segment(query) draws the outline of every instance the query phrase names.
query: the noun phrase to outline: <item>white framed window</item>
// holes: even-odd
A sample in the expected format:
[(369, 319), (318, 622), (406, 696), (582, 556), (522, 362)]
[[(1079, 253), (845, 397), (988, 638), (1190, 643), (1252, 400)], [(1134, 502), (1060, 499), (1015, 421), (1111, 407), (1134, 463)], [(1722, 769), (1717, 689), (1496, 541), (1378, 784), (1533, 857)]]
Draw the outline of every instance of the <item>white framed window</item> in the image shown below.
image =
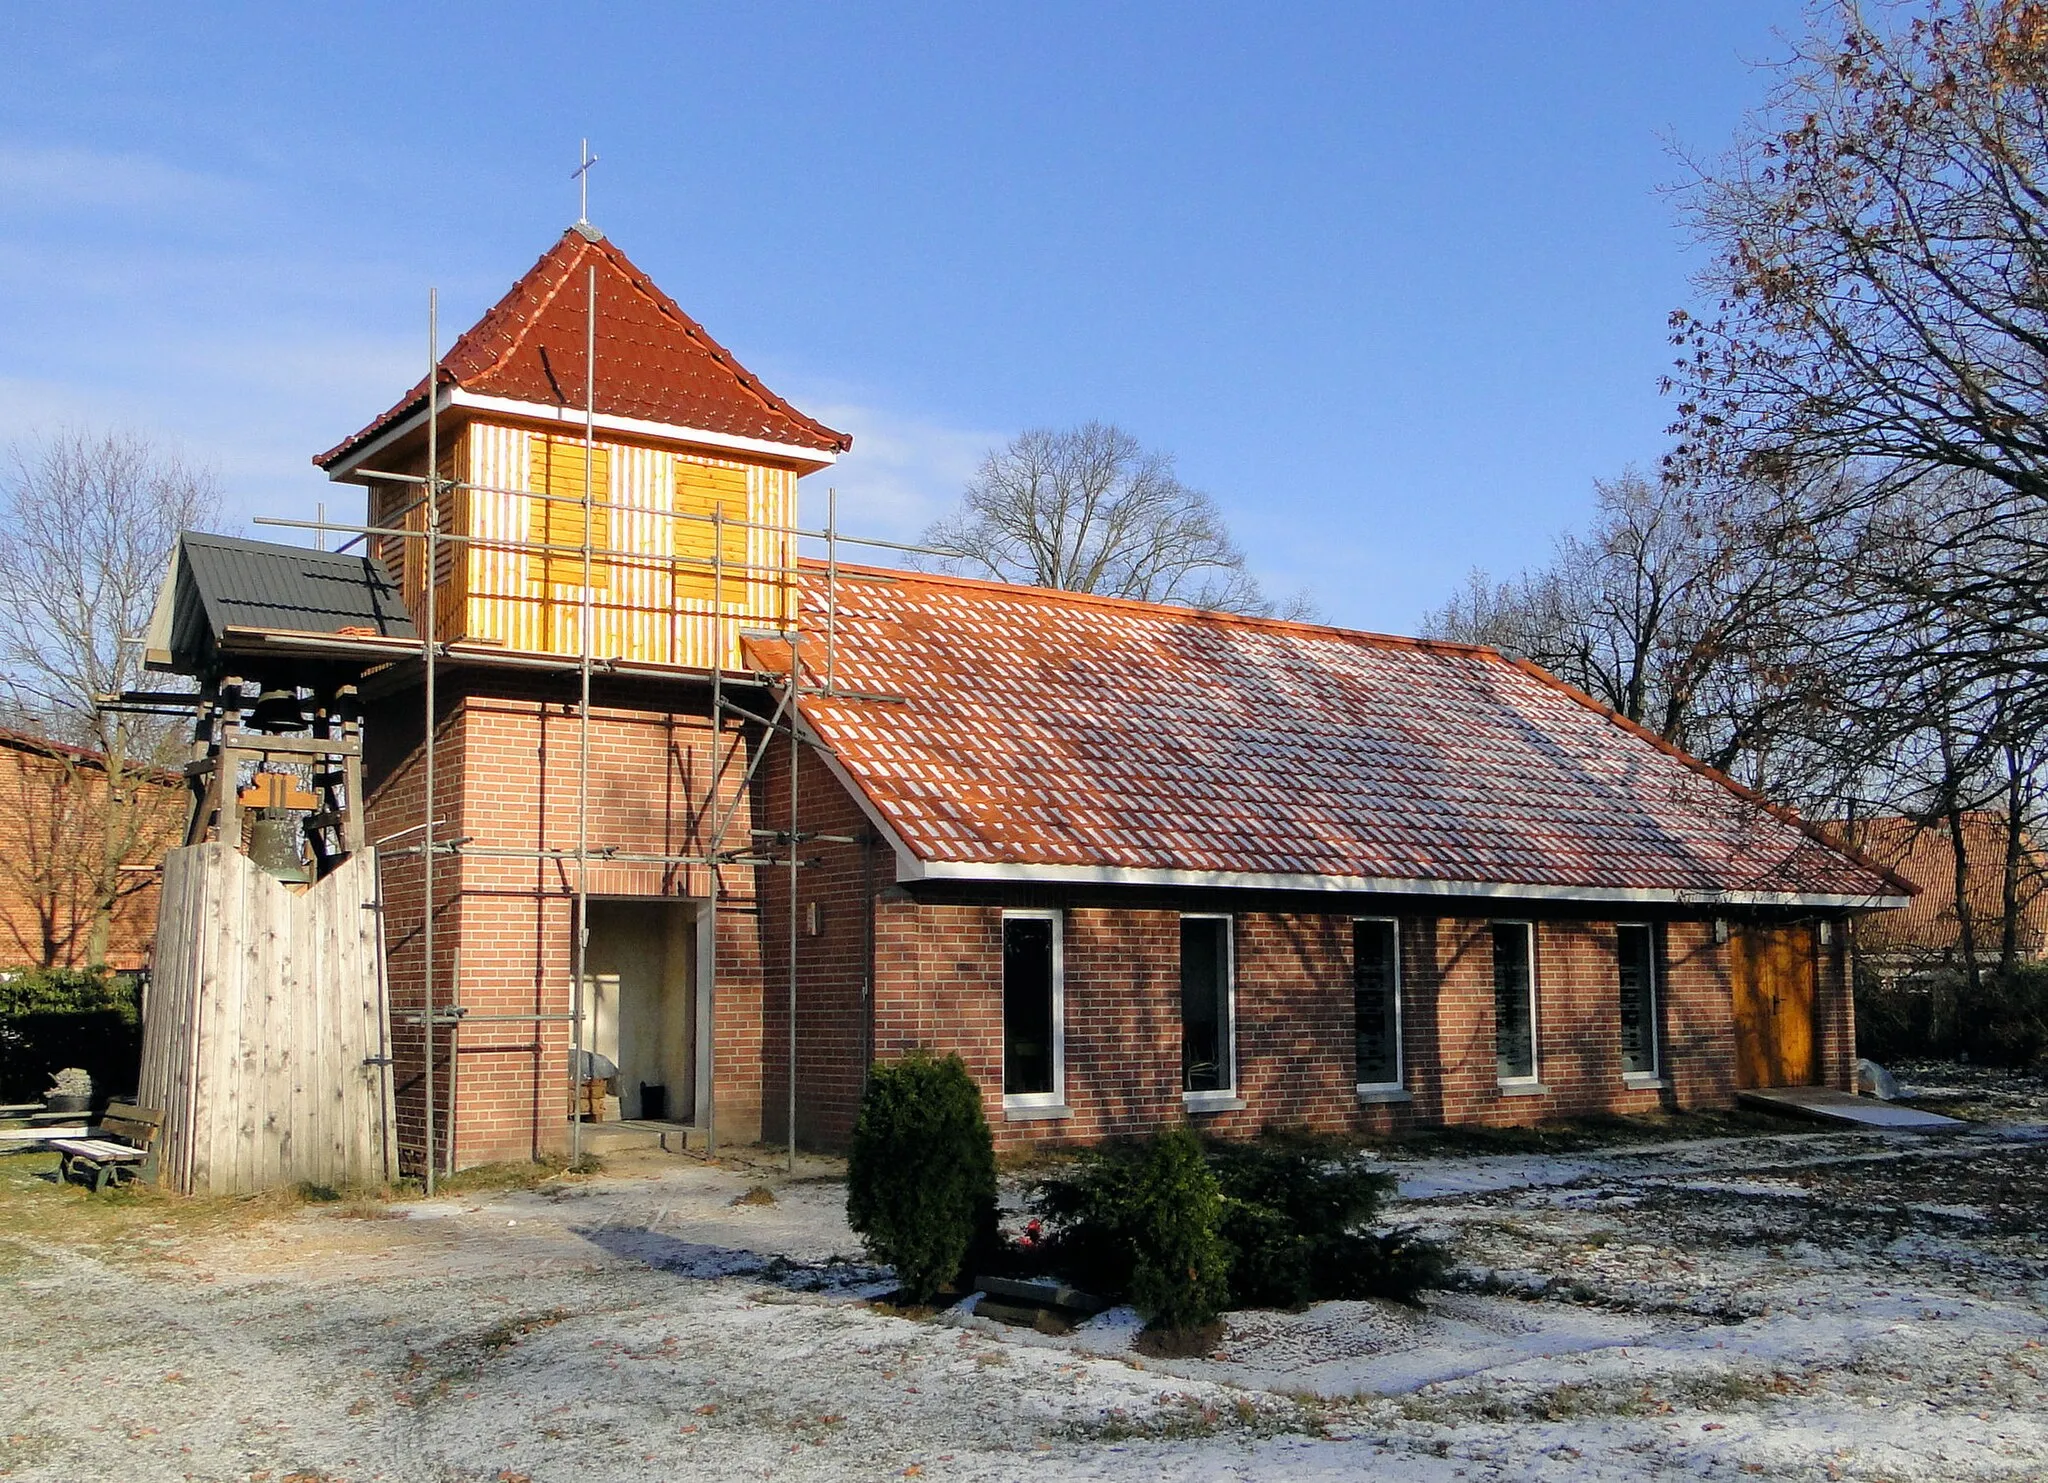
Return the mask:
[(1357, 1088), (1360, 1092), (1399, 1091), (1404, 1085), (1401, 960), (1398, 922), (1384, 918), (1360, 918), (1353, 921), (1353, 980), (1355, 1023), (1355, 1060)]
[(1649, 923), (1621, 923), (1617, 925), (1617, 968), (1621, 1057), (1624, 1076), (1633, 1079), (1655, 1079), (1661, 1074), (1661, 1051), (1659, 1029), (1659, 982), (1656, 933)]
[(1498, 1078), (1502, 1086), (1533, 1085), (1539, 1082), (1539, 1035), (1534, 923), (1524, 921), (1493, 922), (1491, 926)]
[(1052, 910), (1006, 910), (1003, 914), (1003, 1084), (1005, 1108), (1059, 1107), (1064, 1101), (1064, 974), (1061, 914)]
[(1184, 1099), (1190, 1106), (1234, 1102), (1236, 1089), (1234, 935), (1234, 919), (1226, 914), (1184, 914), (1180, 920), (1181, 949), (1180, 970)]

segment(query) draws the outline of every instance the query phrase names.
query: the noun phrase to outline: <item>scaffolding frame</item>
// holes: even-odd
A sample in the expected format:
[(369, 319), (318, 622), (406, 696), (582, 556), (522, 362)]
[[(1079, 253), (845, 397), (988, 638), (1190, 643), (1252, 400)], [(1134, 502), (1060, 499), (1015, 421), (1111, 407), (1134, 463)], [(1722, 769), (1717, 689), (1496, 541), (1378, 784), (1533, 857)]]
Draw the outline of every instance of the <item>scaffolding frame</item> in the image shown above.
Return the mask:
[[(564, 1087), (572, 1165), (582, 1158), (582, 1082), (591, 862), (703, 869), (709, 884), (699, 915), (697, 1050), (705, 1157), (718, 1154), (718, 987), (721, 866), (787, 870), (785, 1121), (788, 1168), (796, 1166), (801, 922), (798, 906), (800, 871), (823, 861), (803, 855), (806, 844), (873, 847), (872, 831), (849, 835), (802, 831), (799, 780), (805, 747), (824, 748), (800, 721), (804, 696), (900, 702), (904, 697), (840, 689), (836, 656), (840, 545), (941, 558), (951, 554), (921, 545), (845, 533), (839, 529), (836, 487), (828, 487), (824, 528), (805, 529), (794, 492), (787, 523), (731, 520), (717, 503), (709, 515), (670, 509), (663, 518), (712, 525), (710, 557), (595, 549), (595, 518), (598, 510), (642, 510), (617, 499), (595, 500), (596, 268), (587, 274), (582, 493), (578, 496), (447, 478), (440, 471), (441, 370), (438, 343), (438, 293), (429, 290), (425, 474), (357, 469), (353, 476), (375, 484), (420, 486), (420, 496), (361, 524), (317, 519), (255, 517), (254, 524), (312, 532), (323, 548), (330, 533), (346, 535), (337, 552), (374, 539), (422, 542), (418, 652), (422, 668), (422, 817), (386, 839), (418, 833), (421, 841), (384, 852), (389, 857), (421, 857), (421, 1009), (408, 1019), (422, 1030), (424, 1103), (422, 1163), (427, 1191), (455, 1167), (459, 1029), (464, 1024), (569, 1024)], [(531, 658), (534, 668), (577, 674), (576, 837), (575, 848), (498, 846), (438, 837), (447, 820), (437, 816), (439, 664), (451, 656), (438, 632), (441, 547), (581, 559), (576, 653), (492, 656), (493, 665)], [(633, 664), (645, 677), (708, 680), (707, 715), (712, 768), (703, 800), (711, 831), (695, 852), (660, 853), (591, 843), (589, 813), (592, 678), (600, 665), (611, 674), (621, 660), (598, 658), (593, 649), (595, 562), (611, 567), (706, 570), (712, 580), (709, 619), (719, 647), (707, 676), (694, 666)], [(470, 1015), (462, 1004), (459, 944), (444, 1007), (437, 1002), (435, 860), (442, 856), (574, 864), (569, 1012)], [(442, 530), (443, 499), (463, 490), (579, 506), (583, 540), (574, 545)], [(747, 846), (724, 847), (763, 763), (784, 735), (789, 745), (788, 829), (751, 829)], [(823, 683), (806, 683), (798, 542), (824, 542)], [(724, 611), (727, 577), (776, 589), (781, 630), (746, 629), (747, 616)], [(734, 527), (786, 537), (782, 562), (727, 561), (725, 533)], [(790, 661), (785, 675), (730, 666), (729, 643), (786, 642)], [(448, 1126), (437, 1126), (436, 1027), (448, 1029)], [(729, 671), (752, 689), (777, 692), (774, 710), (765, 716), (726, 695)], [(864, 960), (862, 992), (872, 1015), (874, 987), (872, 952)], [(723, 808), (720, 793), (735, 765), (744, 762)], [(726, 742), (729, 719), (742, 723), (730, 749)], [(760, 728), (758, 744), (746, 746), (745, 726)], [(421, 529), (399, 524), (416, 511), (423, 515)], [(380, 922), (388, 909), (379, 888)]]

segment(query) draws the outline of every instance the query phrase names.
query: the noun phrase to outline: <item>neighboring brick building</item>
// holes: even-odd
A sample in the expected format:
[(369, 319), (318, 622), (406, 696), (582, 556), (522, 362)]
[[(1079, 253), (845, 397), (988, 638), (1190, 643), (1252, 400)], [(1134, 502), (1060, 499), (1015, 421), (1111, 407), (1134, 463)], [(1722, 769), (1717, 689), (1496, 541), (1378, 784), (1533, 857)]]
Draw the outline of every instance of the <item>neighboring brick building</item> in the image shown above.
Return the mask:
[[(1906, 909), (1880, 914), (1858, 925), (1855, 947), (1864, 970), (1886, 980), (1906, 978), (1939, 966), (1962, 963), (1962, 933), (1958, 902), (1954, 838), (1946, 819), (1927, 824), (1901, 816), (1864, 817), (1843, 828), (1864, 853), (1920, 887), (1920, 892)], [(2041, 959), (2048, 948), (2048, 862), (2025, 831), (2020, 834), (2011, 881), (2007, 880), (2009, 841), (2005, 815), (1973, 810), (1962, 815), (1965, 888), (1978, 964), (1988, 968), (2000, 962), (2009, 891), (2013, 918), (2015, 957), (2022, 962)]]
[[(318, 462), (369, 491), (379, 556), (436, 646), (433, 1152), (456, 1166), (558, 1150), (567, 1142), (579, 839), (588, 857), (583, 1045), (614, 1065), (625, 1117), (661, 1112), (726, 1141), (784, 1137), (843, 1147), (869, 1063), (921, 1045), (962, 1054), (980, 1083), (1000, 1143), (1088, 1138), (1187, 1120), (1237, 1134), (1277, 1124), (1370, 1128), (1728, 1103), (1740, 1084), (1851, 1083), (1853, 1029), (1838, 926), (1853, 913), (1902, 902), (1911, 888), (1534, 669), (1485, 650), (796, 558), (795, 485), (851, 443), (775, 397), (596, 232), (579, 226), (451, 349), (439, 375)], [(416, 1166), (426, 1141), (423, 673), (414, 631), (341, 620), (313, 599), (212, 625), (209, 657), (165, 663), (278, 686), (312, 663), (360, 670), (370, 838), (379, 840), (401, 1141)], [(237, 546), (254, 584), (332, 575), (290, 548)], [(580, 633), (594, 658), (584, 727)], [(442, 478), (434, 522), (421, 492), (429, 469)]]
[[(119, 971), (146, 969), (155, 927), (158, 877), (154, 867), (184, 821), (183, 780), (148, 771), (132, 778), (125, 798), (117, 803), (109, 797), (104, 759), (98, 752), (14, 730), (0, 729), (0, 968), (35, 966), (78, 968), (100, 962)], [(110, 828), (120, 857), (110, 886), (103, 885)]]

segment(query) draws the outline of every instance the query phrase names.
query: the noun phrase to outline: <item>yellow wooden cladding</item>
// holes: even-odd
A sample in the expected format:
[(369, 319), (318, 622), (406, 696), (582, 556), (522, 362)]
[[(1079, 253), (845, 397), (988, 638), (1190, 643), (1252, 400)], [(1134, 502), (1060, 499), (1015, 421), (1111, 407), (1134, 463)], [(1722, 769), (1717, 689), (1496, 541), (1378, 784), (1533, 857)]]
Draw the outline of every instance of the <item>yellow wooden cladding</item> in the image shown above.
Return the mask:
[[(470, 465), (464, 430), (453, 430), (441, 447), (439, 460), (441, 477), (459, 486), (440, 493), (438, 531), (450, 539), (438, 547), (436, 557), (435, 633), (443, 639), (460, 632), (465, 622), (464, 546), (456, 538), (468, 530), (468, 490), (460, 486)], [(371, 525), (416, 533), (410, 536), (372, 537), (372, 549), (392, 571), (399, 573), (408, 610), (417, 615), (423, 610), (425, 542), (417, 537), (427, 530), (428, 506), (425, 485), (387, 481), (371, 485), (370, 510)]]
[[(678, 518), (672, 536), (674, 549), (680, 552), (701, 552), (708, 556), (716, 539), (723, 542), (722, 568), (678, 566), (674, 580), (677, 599), (693, 599), (707, 604), (714, 598), (714, 587), (727, 582), (747, 580), (749, 506), (746, 471), (738, 466), (720, 466), (678, 458), (675, 469), (675, 507)], [(723, 521), (722, 538), (712, 522), (721, 516)]]
[[(441, 536), (456, 537), (467, 531), (468, 490), (462, 483), (467, 461), (463, 438), (458, 433), (440, 453), (440, 477), (457, 487), (444, 489), (437, 497), (438, 528)], [(463, 548), (458, 541), (451, 539), (437, 546), (435, 569), (437, 634), (459, 631), (464, 619), (464, 583), (456, 579), (463, 563)]]
[[(795, 622), (794, 558), (797, 474), (783, 467), (616, 442), (598, 442), (592, 448), (593, 562), (591, 652), (596, 656), (695, 667), (740, 667), (740, 630), (788, 628)], [(574, 655), (581, 647), (584, 442), (479, 420), (463, 429), (449, 474), (470, 486), (444, 509), (444, 529), (468, 538), (451, 544), (435, 596), (438, 638), (484, 642), (514, 650)], [(372, 492), (373, 511), (398, 509), (406, 497), (406, 486)], [(419, 613), (419, 561), (417, 554), (406, 565), (407, 605)], [(714, 579), (714, 510), (726, 521)], [(423, 510), (406, 517), (406, 528), (425, 531)], [(528, 549), (535, 543), (569, 548), (548, 553)]]
[(594, 554), (590, 569), (590, 586), (599, 591), (610, 585), (606, 556), (613, 548), (611, 537), (610, 448), (557, 438), (529, 437), (529, 489), (536, 493), (529, 501), (528, 541), (553, 549), (529, 553), (529, 567), (543, 588), (582, 585), (584, 567), (581, 551), (586, 534), (584, 500), (587, 483), (590, 504), (588, 531)]

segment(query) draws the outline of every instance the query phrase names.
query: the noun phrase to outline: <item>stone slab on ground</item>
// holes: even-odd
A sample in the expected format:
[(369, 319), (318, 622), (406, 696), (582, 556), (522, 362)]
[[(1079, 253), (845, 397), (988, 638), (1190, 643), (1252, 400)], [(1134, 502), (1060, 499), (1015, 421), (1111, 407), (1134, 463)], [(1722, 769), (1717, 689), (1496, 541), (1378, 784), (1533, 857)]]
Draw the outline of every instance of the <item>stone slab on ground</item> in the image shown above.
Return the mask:
[(1927, 1132), (1959, 1132), (1970, 1126), (1962, 1120), (1823, 1087), (1805, 1086), (1742, 1091), (1738, 1097), (1743, 1104), (1769, 1111), (1785, 1112), (1818, 1120), (1884, 1130)]

